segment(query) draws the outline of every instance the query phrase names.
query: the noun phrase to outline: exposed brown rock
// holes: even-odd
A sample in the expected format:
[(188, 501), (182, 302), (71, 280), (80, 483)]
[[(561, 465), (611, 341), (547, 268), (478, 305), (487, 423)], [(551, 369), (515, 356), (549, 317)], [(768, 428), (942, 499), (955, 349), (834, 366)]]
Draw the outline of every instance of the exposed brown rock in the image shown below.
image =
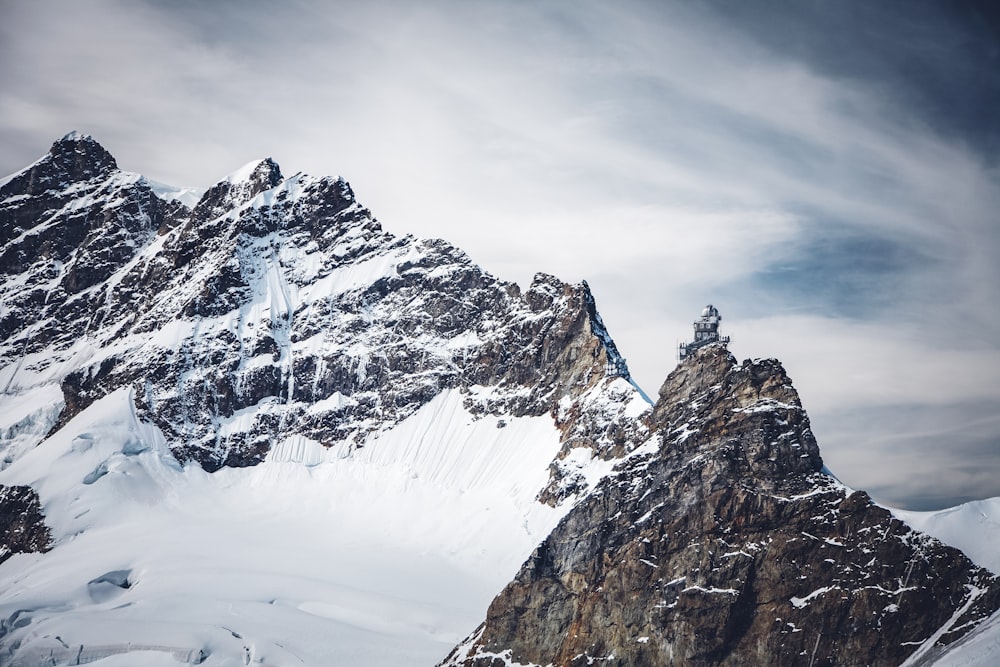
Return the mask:
[(462, 666), (533, 665), (898, 665), (927, 641), (940, 646), (955, 641), (1000, 607), (1000, 581), (955, 550), (908, 528), (860, 492), (851, 492), (825, 473), (807, 417), (784, 370), (775, 360), (736, 362), (722, 345), (713, 345), (699, 351), (667, 377), (648, 424), (655, 436), (631, 455), (560, 523), (490, 606), (485, 623), (441, 664)]

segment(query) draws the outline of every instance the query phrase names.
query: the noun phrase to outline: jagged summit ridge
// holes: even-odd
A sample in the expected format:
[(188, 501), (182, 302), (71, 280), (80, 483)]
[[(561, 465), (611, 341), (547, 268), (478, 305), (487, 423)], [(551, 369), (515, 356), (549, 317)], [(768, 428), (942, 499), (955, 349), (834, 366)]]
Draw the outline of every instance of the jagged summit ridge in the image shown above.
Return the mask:
[(226, 182), (230, 184), (237, 184), (249, 181), (267, 182), (269, 186), (262, 189), (268, 189), (275, 186), (283, 180), (278, 164), (270, 157), (250, 161), (242, 167), (223, 178), (221, 182)]
[(960, 553), (906, 527), (862, 492), (852, 492), (821, 472), (822, 461), (805, 412), (782, 366), (771, 359), (737, 363), (721, 344), (699, 348), (668, 377), (647, 420), (651, 435), (563, 519), (491, 605), (484, 623), (444, 661), (443, 665), (620, 665), (899, 665), (910, 655), (935, 656), (1000, 608), (1000, 583), (994, 575), (973, 565)]
[(148, 245), (165, 222), (179, 213), (180, 205), (161, 201), (141, 176), (118, 170), (113, 157), (91, 138), (56, 142), (48, 154), (0, 188), (0, 272), (4, 306), (0, 313), (0, 345), (6, 347), (29, 322), (34, 325), (31, 336), (22, 337), (26, 347), (44, 347), (66, 332), (66, 321), (90, 316), (86, 309), (87, 293), (133, 259), (136, 249)]
[(91, 135), (82, 133), (77, 130), (72, 130), (65, 135), (58, 141), (63, 142), (68, 142), (79, 141), (84, 140), (93, 141), (93, 137)]
[(36, 195), (69, 183), (105, 177), (117, 168), (117, 161), (93, 137), (73, 131), (53, 143), (48, 153), (32, 165), (13, 175), (4, 183), (0, 184), (0, 193), (17, 190), (21, 194)]
[(251, 201), (258, 195), (279, 186), (284, 179), (279, 166), (270, 158), (250, 162), (221, 180), (205, 192), (194, 208), (192, 218), (196, 221), (206, 221), (223, 214), (230, 212)]
[[(213, 470), (226, 465), (251, 465), (262, 460), (273, 445), (296, 433), (326, 446), (361, 447), (367, 435), (397, 423), (446, 388), (463, 388), (480, 410), (528, 414), (555, 413), (560, 399), (584, 394), (606, 378), (608, 361), (620, 358), (585, 284), (574, 287), (540, 274), (526, 292), (491, 276), (446, 242), (395, 236), (384, 231), (342, 177), (283, 176), (279, 166), (269, 158), (252, 162), (212, 186), (191, 210), (158, 200), (141, 177), (127, 177), (113, 168), (89, 183), (83, 207), (79, 182), (46, 191), (48, 212), (38, 217), (38, 197), (9, 183), (0, 206), (0, 221), (21, 231), (3, 250), (2, 270), (25, 278), (13, 281), (0, 357), (7, 362), (7, 389), (20, 392), (58, 380), (65, 401), (59, 424), (118, 387), (134, 387), (138, 412), (162, 429), (177, 456)], [(81, 160), (92, 166), (114, 163), (92, 139), (75, 136), (62, 142), (94, 144)], [(58, 261), (37, 249), (60, 238)], [(109, 262), (91, 247), (115, 255)], [(89, 341), (85, 354), (78, 349), (81, 338)], [(137, 232), (123, 240), (122, 228)], [(121, 202), (137, 202), (122, 212)]]

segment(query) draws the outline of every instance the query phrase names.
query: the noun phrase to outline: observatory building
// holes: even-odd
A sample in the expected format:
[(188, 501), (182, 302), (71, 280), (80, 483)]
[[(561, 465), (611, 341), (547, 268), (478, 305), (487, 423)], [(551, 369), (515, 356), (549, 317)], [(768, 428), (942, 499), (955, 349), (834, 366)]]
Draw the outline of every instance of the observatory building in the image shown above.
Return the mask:
[(679, 359), (683, 360), (699, 348), (712, 343), (729, 343), (730, 337), (720, 337), (719, 332), (721, 317), (717, 308), (710, 304), (702, 310), (701, 317), (693, 323), (694, 329), (694, 340), (689, 343), (681, 343), (679, 347)]

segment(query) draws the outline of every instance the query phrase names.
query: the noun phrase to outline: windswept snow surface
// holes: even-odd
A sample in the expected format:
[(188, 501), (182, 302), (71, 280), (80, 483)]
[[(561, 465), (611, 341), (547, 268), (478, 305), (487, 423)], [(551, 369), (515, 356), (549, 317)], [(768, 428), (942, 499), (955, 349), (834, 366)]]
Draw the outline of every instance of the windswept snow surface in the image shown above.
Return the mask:
[(147, 178), (146, 181), (157, 196), (164, 200), (177, 200), (189, 208), (193, 208), (205, 191), (196, 188), (188, 187), (181, 187), (173, 186), (151, 180)]
[(936, 667), (997, 667), (997, 657), (1000, 653), (1000, 611), (970, 634), (957, 642), (941, 657), (931, 662), (925, 663)]
[(434, 665), (478, 623), (490, 601), (568, 508), (552, 509), (533, 500), (547, 479), (547, 466), (559, 450), (559, 435), (550, 417), (475, 417), (465, 410), (460, 390), (445, 391), (393, 429), (371, 437), (359, 451), (328, 449), (299, 436), (278, 444), (260, 466), (207, 473), (195, 465), (179, 466), (156, 428), (138, 421), (130, 392), (121, 389), (92, 404), (41, 445), (24, 454), (0, 473), (1, 484), (30, 484), (38, 490), (57, 544), (48, 554), (17, 554), (0, 566), (0, 654), (20, 642), (13, 665), (36, 665), (54, 655), (58, 664), (159, 666), (203, 659), (205, 665)]
[(267, 158), (258, 158), (247, 163), (235, 171), (223, 178), (221, 182), (226, 182), (232, 184), (237, 184), (248, 180), (254, 172)]
[(1000, 497), (970, 502), (948, 509), (927, 512), (911, 511), (889, 508), (895, 516), (909, 525), (963, 551), (974, 563), (1000, 575)]

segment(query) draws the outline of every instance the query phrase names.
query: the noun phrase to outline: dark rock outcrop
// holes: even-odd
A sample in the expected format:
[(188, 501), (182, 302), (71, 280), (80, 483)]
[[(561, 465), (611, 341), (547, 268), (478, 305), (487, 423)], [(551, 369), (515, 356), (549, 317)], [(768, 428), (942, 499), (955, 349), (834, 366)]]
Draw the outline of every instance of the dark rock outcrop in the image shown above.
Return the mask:
[(16, 553), (47, 552), (51, 545), (51, 534), (45, 523), (37, 493), (29, 486), (8, 486), (0, 485), (0, 564)]
[(906, 527), (862, 492), (851, 491), (823, 473), (818, 448), (797, 395), (782, 367), (772, 360), (737, 363), (721, 344), (700, 350), (671, 373), (647, 422), (653, 435), (563, 519), (491, 605), (485, 623), (442, 663), (465, 666), (528, 665), (898, 665), (916, 651), (929, 651), (959, 639), (1000, 607), (1000, 581), (957, 551)]
[(107, 322), (111, 296), (129, 294), (109, 279), (135, 258), (137, 251), (149, 244), (160, 228), (168, 226), (187, 212), (180, 203), (161, 201), (141, 176), (119, 171), (113, 157), (91, 137), (72, 133), (54, 143), (49, 153), (0, 188), (0, 295), (5, 307), (0, 313), (0, 362), (44, 350), (50, 346), (69, 347)]

